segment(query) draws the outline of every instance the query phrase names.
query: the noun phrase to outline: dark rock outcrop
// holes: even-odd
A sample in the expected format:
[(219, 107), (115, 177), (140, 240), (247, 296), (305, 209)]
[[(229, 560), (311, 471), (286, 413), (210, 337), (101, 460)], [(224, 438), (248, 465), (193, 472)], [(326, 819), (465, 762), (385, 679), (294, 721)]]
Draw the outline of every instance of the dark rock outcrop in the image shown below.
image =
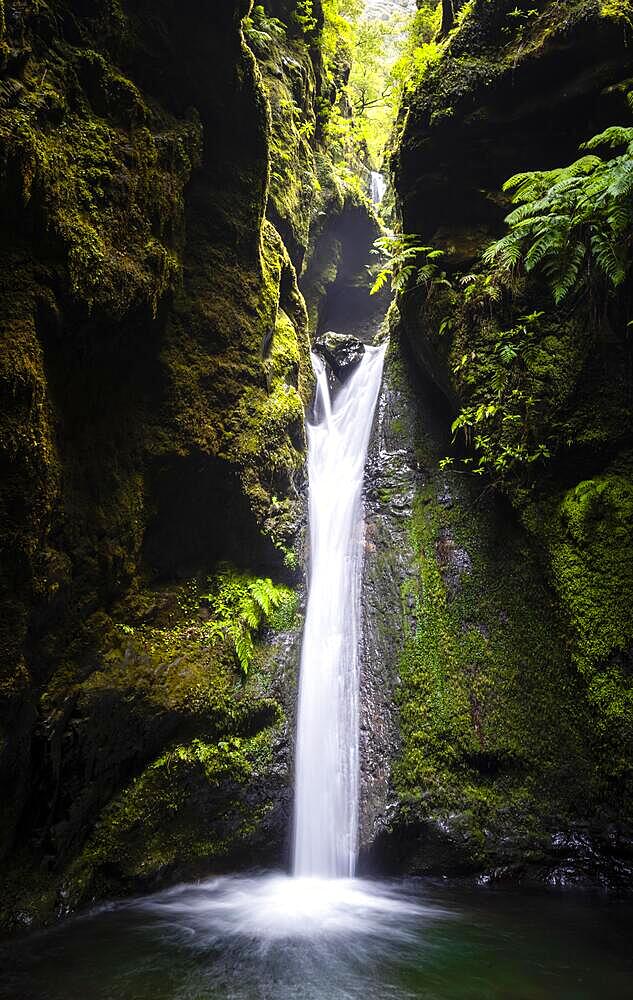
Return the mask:
[(352, 337), (330, 332), (320, 336), (314, 343), (312, 350), (321, 356), (328, 366), (329, 372), (339, 384), (345, 383), (360, 363), (365, 352), (365, 348), (362, 342)]

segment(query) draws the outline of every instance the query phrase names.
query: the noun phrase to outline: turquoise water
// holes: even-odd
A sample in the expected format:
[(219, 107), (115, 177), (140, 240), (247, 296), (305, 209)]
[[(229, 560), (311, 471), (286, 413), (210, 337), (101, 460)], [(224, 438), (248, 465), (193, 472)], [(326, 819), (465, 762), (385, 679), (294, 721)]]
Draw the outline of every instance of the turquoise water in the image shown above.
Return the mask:
[(457, 888), (443, 883), (303, 880), (267, 875), (213, 879), (95, 911), (45, 932), (32, 934), (0, 947), (0, 997), (15, 1000), (316, 1000), (593, 1000), (625, 1000), (633, 995), (633, 904), (584, 896)]

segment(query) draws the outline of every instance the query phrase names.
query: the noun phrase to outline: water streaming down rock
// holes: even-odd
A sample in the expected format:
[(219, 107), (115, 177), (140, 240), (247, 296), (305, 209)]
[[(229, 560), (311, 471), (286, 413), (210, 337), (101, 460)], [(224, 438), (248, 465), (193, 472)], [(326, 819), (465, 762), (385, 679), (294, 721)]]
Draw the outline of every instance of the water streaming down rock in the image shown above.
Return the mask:
[(360, 589), (363, 548), (362, 485), (371, 426), (381, 380), (385, 347), (367, 348), (360, 365), (331, 399), (325, 362), (313, 354), (313, 366), (317, 377), (316, 422), (308, 426), (309, 511), (310, 520), (311, 566), (308, 602), (302, 650), (297, 737), (295, 809), (294, 872), (295, 876), (350, 877), (354, 874), (358, 834), (358, 712)]
[(371, 173), (371, 183), (370, 187), (371, 199), (374, 204), (379, 205), (382, 203), (386, 189), (386, 183), (382, 174), (373, 170)]

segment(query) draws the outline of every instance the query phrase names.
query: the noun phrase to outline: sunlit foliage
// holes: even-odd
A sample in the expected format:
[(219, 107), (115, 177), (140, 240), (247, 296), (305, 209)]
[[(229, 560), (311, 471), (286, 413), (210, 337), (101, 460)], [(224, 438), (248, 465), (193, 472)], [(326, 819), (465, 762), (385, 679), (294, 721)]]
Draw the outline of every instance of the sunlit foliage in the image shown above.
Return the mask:
[[(630, 268), (633, 225), (633, 128), (611, 127), (585, 144), (586, 154), (570, 166), (558, 169), (517, 174), (506, 182), (503, 190), (513, 192), (513, 200), (517, 206), (505, 219), (511, 231), (485, 251), (484, 262), (506, 270), (521, 269), (542, 274), (550, 285), (556, 303), (560, 303), (575, 290), (587, 291), (597, 282), (606, 282), (608, 286), (617, 287), (623, 283)], [(621, 150), (620, 154), (605, 159), (595, 154), (597, 150)]]

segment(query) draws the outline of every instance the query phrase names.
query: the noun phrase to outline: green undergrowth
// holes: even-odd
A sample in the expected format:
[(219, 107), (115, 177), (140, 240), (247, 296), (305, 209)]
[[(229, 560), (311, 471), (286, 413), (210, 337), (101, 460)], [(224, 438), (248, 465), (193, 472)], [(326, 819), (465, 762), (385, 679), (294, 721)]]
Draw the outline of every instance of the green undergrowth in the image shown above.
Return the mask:
[[(601, 150), (603, 155), (588, 154), (567, 168), (518, 174), (505, 184), (517, 206), (506, 218), (510, 232), (491, 245), (466, 273), (457, 269), (450, 245), (446, 251), (420, 246), (420, 237), (399, 235), (378, 242), (390, 255), (378, 276), (376, 288), (390, 276), (394, 289), (424, 315), (425, 334), (438, 361), (449, 369), (451, 386), (462, 407), (452, 425), (455, 440), (466, 445), (468, 455), (459, 457), (459, 466), (479, 475), (487, 474), (512, 494), (528, 487), (552, 460), (570, 451), (626, 439), (632, 421), (628, 393), (628, 336), (630, 324), (627, 288), (630, 272), (631, 215), (628, 203), (633, 183), (630, 156), (619, 151), (632, 141), (633, 129), (613, 126), (584, 144), (588, 150)], [(596, 393), (597, 382), (601, 383), (599, 412), (588, 412), (587, 390)], [(601, 357), (604, 370), (594, 362)]]
[(248, 674), (254, 655), (254, 638), (265, 623), (274, 629), (291, 629), (294, 623), (298, 601), (296, 593), (288, 587), (274, 584), (270, 578), (250, 577), (227, 567), (210, 580), (212, 590), (203, 597), (209, 606), (211, 618), (208, 624), (208, 631), (213, 640), (231, 641), (241, 669), (244, 674)]
[[(269, 670), (269, 648), (265, 638), (276, 631), (290, 631), (297, 626), (297, 594), (288, 587), (224, 565), (209, 580), (195, 579), (181, 585), (168, 585), (158, 590), (135, 587), (110, 616), (98, 612), (89, 622), (97, 665), (83, 678), (85, 668), (69, 660), (55, 673), (42, 698), (43, 711), (53, 712), (74, 687), (82, 697), (92, 698), (110, 691), (136, 698), (141, 713), (148, 705), (183, 718), (203, 719), (217, 731), (247, 726), (260, 696), (260, 677)], [(248, 654), (246, 670), (238, 655), (235, 634), (248, 632)], [(248, 667), (252, 675), (245, 684)]]

